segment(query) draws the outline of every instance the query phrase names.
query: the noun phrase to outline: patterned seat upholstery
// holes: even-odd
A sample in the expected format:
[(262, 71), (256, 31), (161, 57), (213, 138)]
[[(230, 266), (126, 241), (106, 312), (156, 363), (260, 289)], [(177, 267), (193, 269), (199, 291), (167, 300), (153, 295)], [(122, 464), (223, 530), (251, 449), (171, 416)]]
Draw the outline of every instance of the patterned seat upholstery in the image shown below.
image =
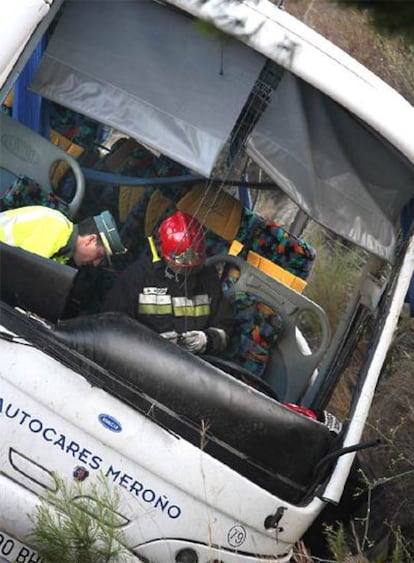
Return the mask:
[[(229, 294), (236, 322), (236, 327), (226, 358), (233, 360), (259, 377), (264, 374), (269, 356), (283, 327), (283, 322), (278, 312), (252, 294), (233, 294), (230, 290), (238, 278), (238, 270), (227, 265), (222, 273), (222, 283), (225, 294)], [(290, 233), (280, 225), (272, 221), (267, 221), (252, 211), (243, 208), (235, 238), (243, 248), (239, 256), (246, 258), (250, 250), (300, 279), (305, 285), (317, 253), (309, 243)], [(148, 220), (147, 214), (152, 201), (156, 200), (156, 209), (160, 211), (158, 217), (151, 216), (152, 229), (156, 229), (163, 219), (174, 211), (180, 203), (191, 191), (191, 186), (165, 186), (160, 197), (160, 190), (150, 186), (146, 187), (144, 193), (133, 208), (122, 229), (123, 241), (135, 257), (146, 249), (146, 233), (144, 227)], [(207, 254), (211, 256), (229, 253), (232, 242), (223, 237), (219, 232), (206, 227)], [(151, 161), (150, 169), (155, 176), (185, 174), (183, 169), (168, 160), (158, 158), (151, 154), (146, 156), (146, 162)], [(202, 202), (203, 192), (198, 186), (194, 189)]]

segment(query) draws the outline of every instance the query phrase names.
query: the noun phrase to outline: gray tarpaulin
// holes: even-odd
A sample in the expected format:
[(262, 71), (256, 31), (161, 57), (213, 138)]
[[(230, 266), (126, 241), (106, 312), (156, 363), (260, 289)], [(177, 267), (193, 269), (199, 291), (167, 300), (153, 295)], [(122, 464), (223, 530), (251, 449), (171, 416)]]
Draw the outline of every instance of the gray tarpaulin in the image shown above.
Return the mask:
[(282, 188), (302, 209), (318, 222), (349, 240), (384, 258), (392, 259), (395, 242), (395, 226), (399, 220), (399, 210), (414, 194), (414, 170), (407, 160), (374, 132), (363, 126), (360, 121), (314, 88), (291, 74), (286, 72), (272, 100), (248, 140), (248, 153)]
[[(109, 125), (169, 156), (201, 174), (209, 176), (217, 158), (233, 127), (264, 64), (264, 56), (229, 37), (214, 39), (202, 33), (191, 18), (173, 9), (149, 0), (97, 0), (92, 2), (68, 0), (31, 88), (43, 96)], [(307, 83), (286, 71), (268, 107), (253, 130), (248, 141), (248, 153), (302, 209), (318, 222), (349, 240), (384, 258), (392, 259), (395, 243), (395, 228), (399, 220), (399, 211), (414, 195), (414, 167), (385, 140), (336, 103)]]
[(100, 0), (91, 2), (70, 1), (65, 3), (64, 10), (49, 44), (43, 61), (31, 87), (35, 91), (45, 97), (111, 126), (175, 159), (200, 173), (208, 176), (264, 64), (263, 56), (229, 37), (223, 40), (213, 39), (199, 31), (192, 19), (172, 9), (148, 0), (112, 2)]

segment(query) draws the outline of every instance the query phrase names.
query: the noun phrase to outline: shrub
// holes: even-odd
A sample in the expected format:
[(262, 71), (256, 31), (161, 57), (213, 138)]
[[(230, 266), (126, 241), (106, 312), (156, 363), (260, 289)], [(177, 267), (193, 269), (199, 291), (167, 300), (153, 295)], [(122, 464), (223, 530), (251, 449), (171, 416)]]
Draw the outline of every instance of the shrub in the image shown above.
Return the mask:
[(363, 253), (355, 248), (347, 245), (337, 237), (328, 237), (320, 231), (309, 234), (303, 237), (315, 247), (317, 255), (309, 283), (305, 291), (306, 296), (323, 307), (328, 317), (332, 330), (336, 328), (343, 313), (353, 288), (361, 272)]
[(78, 482), (69, 487), (61, 478), (55, 476), (56, 492), (48, 490), (42, 499), (34, 514), (29, 516), (33, 524), (32, 539), (44, 563), (99, 563), (122, 562), (128, 551), (123, 546), (124, 540), (122, 532), (119, 528), (121, 520), (118, 511), (120, 501), (119, 492), (110, 490), (106, 481), (102, 478), (85, 489), (84, 485)]

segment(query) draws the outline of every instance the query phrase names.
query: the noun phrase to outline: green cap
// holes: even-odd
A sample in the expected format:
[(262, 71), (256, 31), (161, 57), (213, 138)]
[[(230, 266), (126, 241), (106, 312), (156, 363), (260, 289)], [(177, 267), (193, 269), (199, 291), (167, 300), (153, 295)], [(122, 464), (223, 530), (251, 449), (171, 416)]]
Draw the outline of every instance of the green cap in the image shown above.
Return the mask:
[(114, 219), (111, 213), (107, 210), (93, 217), (99, 233), (102, 243), (109, 259), (113, 255), (126, 253), (127, 251), (122, 242)]

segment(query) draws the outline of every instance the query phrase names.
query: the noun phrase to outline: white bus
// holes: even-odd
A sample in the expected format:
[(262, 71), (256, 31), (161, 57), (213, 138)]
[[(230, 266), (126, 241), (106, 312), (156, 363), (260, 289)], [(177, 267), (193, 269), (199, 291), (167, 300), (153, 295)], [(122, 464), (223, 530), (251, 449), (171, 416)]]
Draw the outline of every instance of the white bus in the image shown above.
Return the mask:
[[(413, 271), (414, 239), (401, 237), (400, 215), (414, 196), (414, 107), (363, 66), (287, 12), (266, 0), (185, 0), (9, 1), (2, 17), (0, 57), (1, 104), (11, 95), (33, 50), (46, 43), (27, 88), (45, 100), (97, 122), (190, 170), (193, 181), (203, 185), (199, 202), (216, 220), (204, 216), (206, 229), (218, 229), (226, 250), (210, 258), (211, 262), (236, 268), (240, 274), (228, 297), (251, 295), (281, 315), (282, 329), (269, 347), (261, 378), (231, 360), (190, 355), (131, 319), (98, 313), (66, 314), (78, 271), (1, 243), (0, 386), (0, 556), (7, 561), (38, 561), (31, 519), (47, 491), (56, 491), (56, 475), (68, 485), (81, 480), (87, 497), (88, 486), (102, 479), (121, 496), (117, 524), (129, 555), (126, 560), (159, 563), (229, 563), (288, 562), (296, 543), (305, 537), (315, 554), (322, 553), (323, 523), (341, 520), (350, 530), (352, 519), (366, 517), (366, 504), (343, 511), (343, 499), (353, 498), (357, 450), (367, 447), (362, 434)], [(307, 271), (296, 271), (272, 255), (258, 257), (259, 249), (242, 243), (232, 218), (216, 212), (224, 192), (230, 210), (250, 207), (229, 189), (241, 162), (254, 163), (268, 180), (266, 187), (286, 194), (298, 209), (296, 217), (281, 233), (300, 245), (303, 225), (308, 218), (360, 251), (364, 264), (341, 323), (333, 332), (323, 306), (306, 297)], [(21, 173), (47, 184), (50, 163), (60, 154), (75, 171), (75, 188), (69, 211), (75, 217), (98, 184), (137, 185), (137, 178), (89, 176), (90, 168), (60, 152), (31, 129), (2, 112), (0, 120), (2, 191)], [(368, 319), (374, 320), (372, 336), (357, 374), (355, 389), (342, 425), (332, 429), (322, 417)], [(316, 345), (299, 323), (307, 312), (319, 321)], [(234, 251), (233, 237), (250, 253)], [(379, 532), (375, 524), (364, 528), (369, 534)], [(200, 20), (216, 33), (203, 33)], [(268, 249), (276, 242), (266, 238)], [(383, 536), (369, 538), (382, 543)]]

